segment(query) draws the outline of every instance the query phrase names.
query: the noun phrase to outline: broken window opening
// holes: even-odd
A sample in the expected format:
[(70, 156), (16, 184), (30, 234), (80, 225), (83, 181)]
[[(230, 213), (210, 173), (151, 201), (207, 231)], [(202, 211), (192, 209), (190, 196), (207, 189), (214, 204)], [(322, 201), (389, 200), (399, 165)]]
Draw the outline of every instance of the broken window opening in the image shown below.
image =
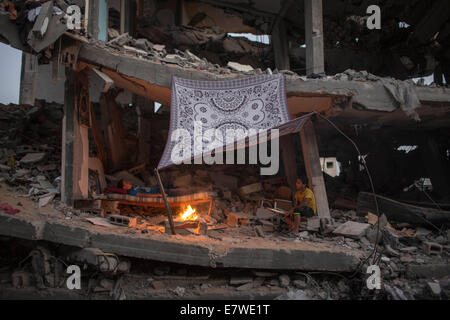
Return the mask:
[(405, 153), (408, 153), (417, 149), (418, 147), (418, 145), (402, 145), (397, 148), (398, 151), (405, 151)]
[(157, 113), (160, 109), (162, 106), (162, 104), (157, 102), (155, 102), (154, 105), (154, 113)]
[(270, 39), (269, 35), (264, 35), (266, 34), (261, 35), (257, 35), (250, 33), (227, 33), (227, 36), (234, 37), (244, 37), (253, 42), (256, 42), (269, 45), (270, 43)]

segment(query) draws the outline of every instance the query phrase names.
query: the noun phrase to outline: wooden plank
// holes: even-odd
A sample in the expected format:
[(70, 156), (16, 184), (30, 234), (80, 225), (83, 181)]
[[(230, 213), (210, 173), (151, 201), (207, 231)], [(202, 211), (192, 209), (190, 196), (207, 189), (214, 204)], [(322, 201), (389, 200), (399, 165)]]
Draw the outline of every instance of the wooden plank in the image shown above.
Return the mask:
[(88, 194), (88, 168), (89, 146), (88, 133), (89, 127), (81, 123), (80, 119), (81, 117), (80, 112), (81, 104), (88, 102), (82, 97), (86, 97), (84, 94), (84, 89), (81, 84), (84, 75), (78, 72), (75, 86), (75, 104), (73, 122), (73, 177), (72, 182), (73, 186), (72, 191), (73, 197), (78, 199), (83, 198), (87, 198)]
[(168, 217), (169, 222), (172, 235), (176, 235), (176, 233), (172, 216), (172, 213), (171, 208), (166, 197), (166, 194), (160, 177), (159, 172), (157, 168), (155, 168), (154, 172), (155, 172), (162, 196), (164, 203), (166, 211), (167, 211)]
[(74, 183), (76, 183), (82, 198), (87, 198), (89, 190), (89, 145), (88, 132), (89, 128), (84, 125), (78, 124), (78, 129), (74, 130), (79, 133), (79, 138), (75, 138), (75, 150), (81, 150), (81, 152), (75, 152), (74, 164), (74, 168), (79, 169), (79, 177), (78, 181), (74, 179)]
[(302, 129), (300, 133), (304, 160), (309, 183), (309, 187), (313, 190), (316, 201), (317, 212), (320, 218), (330, 219), (330, 212), (328, 202), (323, 174), (321, 169), (320, 160), (317, 142), (313, 124), (309, 119)]

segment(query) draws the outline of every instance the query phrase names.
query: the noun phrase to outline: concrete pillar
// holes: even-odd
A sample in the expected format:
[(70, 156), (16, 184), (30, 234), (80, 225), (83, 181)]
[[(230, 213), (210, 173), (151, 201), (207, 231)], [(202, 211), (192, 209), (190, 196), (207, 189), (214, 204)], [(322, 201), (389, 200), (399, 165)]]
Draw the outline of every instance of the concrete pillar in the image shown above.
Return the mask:
[(138, 116), (138, 153), (137, 158), (138, 164), (144, 163), (148, 164), (150, 159), (151, 153), (151, 119), (153, 115), (154, 111), (154, 101), (153, 101), (141, 96), (136, 96), (136, 100)]
[(324, 54), (323, 31), (322, 1), (323, 0), (304, 0), (305, 6), (305, 31), (306, 53), (306, 74), (309, 75), (313, 73), (320, 73), (324, 72)]
[(62, 166), (61, 170), (62, 174), (61, 189), (61, 198), (62, 202), (71, 207), (75, 198), (87, 198), (88, 194), (88, 168), (89, 152), (88, 125), (80, 123), (79, 118), (80, 90), (76, 71), (66, 67), (65, 95), (64, 98), (64, 113), (62, 129)]
[(327, 196), (323, 174), (321, 169), (319, 152), (314, 127), (312, 122), (308, 121), (302, 129), (300, 133), (305, 167), (309, 183), (309, 187), (313, 190), (315, 197), (318, 216), (325, 219), (331, 219)]
[(20, 85), (19, 104), (30, 105), (34, 105), (36, 94), (36, 90), (38, 71), (38, 60), (36, 55), (28, 54), (30, 53), (23, 52), (22, 57), (21, 78)]
[(103, 41), (107, 41), (108, 16), (108, 7), (107, 0), (86, 0), (87, 22), (87, 28), (88, 32), (96, 39)]
[(290, 70), (289, 53), (289, 45), (286, 32), (285, 24), (283, 19), (278, 19), (274, 26), (271, 39), (272, 39), (272, 46), (274, 51), (275, 59), (275, 65), (278, 70)]
[(76, 113), (75, 112), (75, 101), (76, 97), (75, 90), (76, 75), (75, 71), (67, 68), (66, 71), (65, 92), (64, 105), (64, 114), (62, 128), (62, 166), (61, 170), (62, 174), (61, 189), (61, 201), (69, 206), (73, 206), (73, 184), (74, 172), (73, 168), (74, 152), (74, 133)]
[(126, 33), (130, 34), (132, 37), (134, 34), (134, 24), (136, 13), (136, 5), (135, 1), (131, 0), (121, 0), (120, 3), (120, 32), (121, 34)]

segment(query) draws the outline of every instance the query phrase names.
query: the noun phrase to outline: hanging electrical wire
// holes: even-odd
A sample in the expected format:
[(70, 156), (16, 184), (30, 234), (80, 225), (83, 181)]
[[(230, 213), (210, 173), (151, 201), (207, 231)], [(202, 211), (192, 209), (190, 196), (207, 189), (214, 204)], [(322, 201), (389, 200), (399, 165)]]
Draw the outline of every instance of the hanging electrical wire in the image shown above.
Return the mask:
[(374, 199), (375, 203), (377, 216), (378, 218), (377, 229), (374, 248), (371, 254), (365, 259), (363, 263), (369, 260), (372, 255), (373, 257), (372, 264), (379, 264), (374, 262), (380, 259), (377, 259), (378, 246), (380, 230), (380, 226), (379, 219), (380, 215), (378, 202), (373, 183), (373, 180), (369, 170), (365, 159), (362, 155), (356, 143), (330, 120), (319, 113), (315, 111), (312, 112), (328, 123), (335, 129), (343, 136), (348, 140), (349, 140), (354, 147), (357, 152), (362, 163), (365, 169), (367, 174)]

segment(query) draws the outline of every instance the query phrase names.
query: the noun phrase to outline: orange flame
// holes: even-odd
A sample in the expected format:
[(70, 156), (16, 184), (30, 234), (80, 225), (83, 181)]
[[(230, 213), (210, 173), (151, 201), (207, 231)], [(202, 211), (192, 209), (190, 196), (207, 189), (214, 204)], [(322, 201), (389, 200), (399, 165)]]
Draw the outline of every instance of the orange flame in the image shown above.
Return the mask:
[(183, 221), (194, 221), (198, 220), (198, 216), (195, 212), (197, 211), (194, 209), (189, 205), (188, 205), (187, 209), (181, 214), (179, 218)]

